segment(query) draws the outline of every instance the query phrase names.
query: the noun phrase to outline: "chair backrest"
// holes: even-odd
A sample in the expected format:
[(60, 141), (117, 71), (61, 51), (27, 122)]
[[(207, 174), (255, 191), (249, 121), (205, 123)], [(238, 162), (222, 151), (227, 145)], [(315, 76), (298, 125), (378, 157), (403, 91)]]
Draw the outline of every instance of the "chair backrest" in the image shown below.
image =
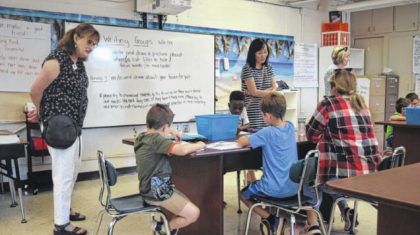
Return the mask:
[[(303, 186), (307, 184), (311, 187), (318, 185), (319, 173), (319, 160), (320, 152), (317, 150), (311, 150), (306, 154), (305, 158), (300, 160), (292, 165), (289, 172), (289, 176), (291, 181), (299, 184), (298, 193), (299, 207), (301, 207), (301, 197), (303, 194)], [(316, 192), (317, 196), (317, 205), (319, 202), (318, 194), (317, 187), (315, 187)]]
[(402, 145), (401, 147), (396, 148), (393, 153), (392, 156), (388, 157), (384, 157), (378, 167), (378, 171), (380, 171), (394, 168), (403, 166), (404, 165), (405, 155), (405, 149)]
[[(102, 187), (100, 193), (99, 200), (102, 205), (107, 209), (109, 208), (109, 201), (111, 197), (111, 191), (110, 186), (114, 186), (117, 182), (117, 173), (115, 168), (110, 162), (106, 160), (102, 151), (98, 150), (97, 155), (98, 159), (99, 171), (100, 179), (101, 177)], [(103, 203), (103, 194), (105, 190), (106, 187), (107, 191), (107, 199), (105, 203)]]

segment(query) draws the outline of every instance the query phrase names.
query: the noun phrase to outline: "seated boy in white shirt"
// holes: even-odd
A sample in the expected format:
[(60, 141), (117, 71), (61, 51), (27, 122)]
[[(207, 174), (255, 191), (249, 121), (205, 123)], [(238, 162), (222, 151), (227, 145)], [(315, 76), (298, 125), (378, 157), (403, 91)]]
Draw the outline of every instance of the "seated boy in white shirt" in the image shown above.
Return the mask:
[(233, 91), (230, 95), (228, 104), (229, 110), (226, 114), (239, 115), (238, 132), (247, 130), (249, 126), (249, 121), (245, 107), (245, 96), (243, 92), (239, 91)]

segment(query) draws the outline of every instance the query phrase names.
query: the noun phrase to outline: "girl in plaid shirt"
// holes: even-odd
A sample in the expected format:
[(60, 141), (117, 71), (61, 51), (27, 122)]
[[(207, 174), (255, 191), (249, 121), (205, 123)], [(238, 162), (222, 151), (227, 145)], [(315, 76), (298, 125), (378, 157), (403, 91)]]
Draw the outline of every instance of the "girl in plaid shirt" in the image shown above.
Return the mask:
[[(332, 77), (329, 79), (331, 96), (327, 97), (321, 101), (311, 119), (306, 127), (306, 135), (309, 141), (317, 144), (317, 148), (320, 152), (320, 165), (319, 174), (320, 184), (319, 186), (321, 190), (332, 195), (334, 200), (342, 195), (330, 193), (326, 189), (326, 182), (328, 181), (376, 172), (379, 164), (381, 160), (377, 141), (373, 132), (373, 128), (369, 111), (362, 96), (356, 93), (356, 89), (357, 85), (355, 76), (350, 69), (336, 69)], [(345, 200), (339, 202), (339, 206), (345, 223), (345, 231), (351, 230), (351, 223), (354, 210), (349, 208)], [(317, 225), (317, 214), (314, 212), (308, 212), (308, 220), (306, 228), (310, 231), (311, 225)], [(302, 234), (311, 234), (304, 231)]]

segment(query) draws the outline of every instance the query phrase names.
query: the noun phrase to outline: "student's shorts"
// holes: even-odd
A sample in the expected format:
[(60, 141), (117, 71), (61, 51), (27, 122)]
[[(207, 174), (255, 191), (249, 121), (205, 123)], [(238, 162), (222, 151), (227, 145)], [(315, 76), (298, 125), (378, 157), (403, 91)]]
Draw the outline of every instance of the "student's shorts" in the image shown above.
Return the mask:
[(251, 196), (255, 196), (266, 197), (268, 196), (261, 192), (257, 184), (255, 183), (258, 181), (254, 181), (256, 182), (253, 182), (241, 190), (241, 192), (244, 198), (248, 200), (250, 200)]
[(179, 215), (183, 209), (190, 200), (181, 192), (179, 190), (175, 189), (175, 190), (171, 197), (168, 199), (164, 201), (153, 201), (145, 199), (145, 202), (151, 205), (159, 206), (171, 212), (176, 215)]

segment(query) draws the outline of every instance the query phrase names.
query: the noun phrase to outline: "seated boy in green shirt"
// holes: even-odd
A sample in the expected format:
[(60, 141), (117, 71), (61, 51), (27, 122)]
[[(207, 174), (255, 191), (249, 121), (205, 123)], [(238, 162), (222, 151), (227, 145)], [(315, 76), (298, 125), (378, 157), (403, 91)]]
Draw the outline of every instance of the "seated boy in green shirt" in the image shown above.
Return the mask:
[[(406, 107), (409, 107), (411, 102), (409, 99), (405, 98), (399, 98), (396, 102), (395, 109), (396, 107), (396, 111), (390, 118), (391, 121), (406, 121), (405, 112), (404, 108)], [(390, 125), (387, 126), (386, 137), (386, 143), (388, 147), (392, 147), (393, 145), (393, 127)]]
[(169, 225), (172, 230), (170, 232), (164, 231), (163, 222), (157, 221), (152, 221), (152, 229), (159, 234), (168, 234), (172, 235), (177, 234), (178, 229), (195, 222), (199, 216), (200, 211), (186, 196), (176, 189), (171, 179), (172, 173), (172, 169), (168, 158), (172, 155), (182, 156), (206, 147), (202, 141), (196, 143), (188, 144), (179, 144), (174, 142), (166, 137), (170, 134), (178, 141), (182, 139), (181, 135), (175, 130), (171, 128), (174, 116), (174, 114), (168, 106), (160, 104), (156, 104), (149, 109), (146, 122), (147, 126), (146, 132), (139, 134), (135, 141), (134, 147), (139, 181), (140, 181), (140, 193), (143, 197), (146, 203), (159, 206), (166, 209), (176, 215), (169, 221)]

